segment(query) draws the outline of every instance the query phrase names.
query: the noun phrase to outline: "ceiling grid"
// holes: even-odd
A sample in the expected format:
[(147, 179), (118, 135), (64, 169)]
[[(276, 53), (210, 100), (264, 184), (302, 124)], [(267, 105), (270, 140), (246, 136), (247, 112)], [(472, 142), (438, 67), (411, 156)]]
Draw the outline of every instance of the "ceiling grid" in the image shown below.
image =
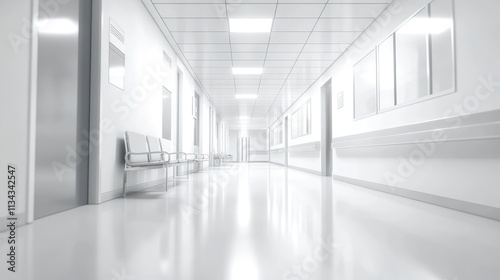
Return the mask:
[[(393, 0), (191, 0), (150, 0), (163, 21), (157, 24), (164, 24), (171, 34), (187, 60), (229, 126), (236, 127), (244, 125), (250, 128), (267, 128), (268, 124), (280, 115), (304, 93), (387, 7)], [(243, 33), (231, 32), (230, 23), (231, 19), (272, 19), (272, 26), (269, 32)], [(234, 67), (249, 68), (262, 68), (262, 75), (233, 75)], [(237, 99), (235, 94), (256, 95), (256, 99)]]

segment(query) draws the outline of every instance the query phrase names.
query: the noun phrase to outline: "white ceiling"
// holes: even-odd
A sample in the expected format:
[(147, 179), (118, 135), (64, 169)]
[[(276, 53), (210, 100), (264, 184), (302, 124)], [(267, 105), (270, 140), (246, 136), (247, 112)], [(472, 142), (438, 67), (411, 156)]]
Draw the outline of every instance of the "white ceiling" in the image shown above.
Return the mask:
[[(154, 0), (150, 0), (163, 22), (173, 37), (186, 59), (226, 121), (232, 127), (243, 125), (253, 128), (265, 128), (278, 117), (312, 85), (320, 76), (387, 7), (394, 0)], [(272, 33), (229, 33), (228, 18), (273, 18)], [(264, 67), (263, 75), (232, 75), (232, 67)], [(259, 94), (256, 100), (235, 100), (235, 93), (246, 94)], [(247, 121), (240, 120), (247, 117)]]

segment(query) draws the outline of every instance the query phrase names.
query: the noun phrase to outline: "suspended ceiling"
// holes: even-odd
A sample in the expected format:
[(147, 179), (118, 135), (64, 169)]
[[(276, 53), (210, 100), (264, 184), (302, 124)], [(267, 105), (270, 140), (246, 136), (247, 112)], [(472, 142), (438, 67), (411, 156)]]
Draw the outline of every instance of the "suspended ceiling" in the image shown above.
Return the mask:
[[(267, 128), (269, 124), (299, 98), (314, 82), (390, 4), (393, 0), (207, 0), (146, 0), (150, 11), (160, 27), (166, 27), (188, 63), (230, 127)], [(229, 18), (262, 18), (273, 19), (271, 33), (235, 33), (229, 31)], [(263, 75), (233, 75), (232, 67), (263, 67)], [(258, 94), (257, 99), (236, 99), (235, 94)]]

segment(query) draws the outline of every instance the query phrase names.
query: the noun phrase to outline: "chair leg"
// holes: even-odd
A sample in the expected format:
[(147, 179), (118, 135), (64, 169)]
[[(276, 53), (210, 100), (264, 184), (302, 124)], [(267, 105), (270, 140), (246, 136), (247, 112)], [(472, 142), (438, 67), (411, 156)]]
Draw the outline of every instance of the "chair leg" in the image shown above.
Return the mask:
[(169, 169), (168, 165), (165, 169), (167, 171), (165, 172), (166, 176), (165, 181), (166, 179), (165, 185), (165, 189), (167, 193), (168, 191), (168, 167)]
[(126, 198), (124, 197), (126, 197), (126, 192), (127, 176), (127, 171), (124, 171), (124, 179), (123, 186), (122, 197)]

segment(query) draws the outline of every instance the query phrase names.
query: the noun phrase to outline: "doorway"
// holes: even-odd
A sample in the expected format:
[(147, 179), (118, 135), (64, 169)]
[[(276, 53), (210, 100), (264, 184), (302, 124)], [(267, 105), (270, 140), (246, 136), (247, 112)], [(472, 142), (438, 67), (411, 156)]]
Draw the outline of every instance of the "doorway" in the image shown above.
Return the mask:
[[(34, 217), (36, 219), (88, 204), (88, 193), (90, 118), (90, 69), (91, 53), (92, 1), (70, 0), (64, 5), (60, 5), (58, 15), (50, 16), (44, 20), (49, 21), (65, 18), (74, 22), (77, 27), (74, 33), (63, 36), (55, 36), (51, 33), (39, 31), (38, 36), (38, 71), (36, 115), (35, 189)], [(43, 10), (41, 2), (39, 8)]]

